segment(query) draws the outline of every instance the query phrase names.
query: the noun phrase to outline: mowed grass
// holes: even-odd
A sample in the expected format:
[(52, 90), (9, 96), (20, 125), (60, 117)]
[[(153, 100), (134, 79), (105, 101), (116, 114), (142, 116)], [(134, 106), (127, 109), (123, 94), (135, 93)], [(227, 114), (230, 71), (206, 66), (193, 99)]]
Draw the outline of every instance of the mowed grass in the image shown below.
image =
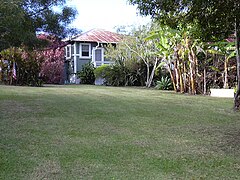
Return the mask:
[(95, 86), (50, 86), (38, 88), (28, 87), (22, 87), (0, 86), (0, 179), (240, 179), (240, 114), (232, 111), (233, 99), (183, 95), (167, 92), (137, 88), (122, 88)]

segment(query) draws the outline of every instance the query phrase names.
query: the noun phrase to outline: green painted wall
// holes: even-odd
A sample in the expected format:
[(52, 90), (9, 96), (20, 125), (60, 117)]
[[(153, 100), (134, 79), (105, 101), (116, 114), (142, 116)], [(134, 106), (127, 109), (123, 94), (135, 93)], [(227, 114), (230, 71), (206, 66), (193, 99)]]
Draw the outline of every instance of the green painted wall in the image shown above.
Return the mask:
[[(90, 52), (92, 56), (92, 49), (98, 45), (98, 43), (94, 42), (75, 42), (76, 44), (76, 54), (78, 54), (76, 58), (77, 58), (77, 72), (81, 71), (82, 69), (82, 67), (83, 65), (92, 61), (92, 59), (82, 58), (80, 58), (80, 43), (87, 43), (91, 44), (91, 52)], [(74, 51), (73, 50), (74, 45), (72, 45), (72, 60), (74, 56), (73, 55)], [(99, 47), (103, 47), (104, 45), (105, 44), (100, 44)], [(107, 60), (106, 58), (105, 61)]]

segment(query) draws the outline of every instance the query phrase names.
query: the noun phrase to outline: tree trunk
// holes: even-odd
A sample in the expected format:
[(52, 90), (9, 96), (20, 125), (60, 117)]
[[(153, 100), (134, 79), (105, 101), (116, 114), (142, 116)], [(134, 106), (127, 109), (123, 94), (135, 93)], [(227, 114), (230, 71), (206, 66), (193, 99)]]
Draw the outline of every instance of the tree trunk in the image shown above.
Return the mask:
[(193, 49), (194, 48), (191, 48), (191, 52), (192, 56), (193, 60), (192, 58), (193, 62), (192, 60), (193, 64), (192, 62), (193, 67), (192, 68), (193, 72), (193, 76), (192, 79), (193, 77), (192, 82), (192, 92), (194, 95), (197, 94), (196, 85), (198, 72), (197, 63), (197, 58)]
[(205, 96), (207, 93), (207, 89), (206, 76), (206, 68), (204, 65), (204, 73), (203, 77), (204, 75), (203, 80), (203, 90)]
[(146, 86), (147, 87), (148, 87), (149, 81), (150, 68), (148, 63), (145, 63), (147, 67), (147, 71), (146, 84), (145, 82)]
[(155, 72), (156, 66), (157, 68), (158, 59), (156, 58), (153, 69), (152, 70), (151, 75), (149, 79), (147, 87), (150, 88), (150, 87), (152, 83), (152, 82)]
[(182, 64), (182, 59), (180, 59), (179, 54), (179, 50), (180, 46), (177, 46), (179, 47), (175, 49), (176, 63), (176, 67), (175, 65), (176, 71), (175, 69), (176, 73), (176, 78), (178, 83), (177, 86), (177, 90), (179, 85), (179, 87), (180, 93), (184, 93), (183, 77), (182, 67), (183, 63)]
[(186, 62), (183, 61), (183, 80), (184, 92), (187, 92), (187, 73), (186, 66)]
[(195, 79), (196, 71), (196, 66), (194, 56), (195, 55), (193, 51), (191, 46), (192, 46), (191, 40), (190, 39), (186, 39), (186, 48), (187, 48), (189, 52), (188, 52), (189, 68), (190, 79), (189, 84), (190, 94), (191, 94), (195, 95), (196, 93), (196, 88), (195, 83), (196, 77)]
[(228, 60), (225, 56), (224, 67), (224, 87), (225, 89), (228, 88)]
[(208, 56), (208, 52), (206, 52), (206, 56), (204, 64), (203, 80), (203, 92), (205, 96), (207, 93), (207, 85), (206, 78), (207, 72), (206, 71), (206, 67)]
[(174, 91), (177, 92), (175, 80), (170, 66), (168, 63), (168, 70), (170, 74), (171, 79), (173, 84)]
[(178, 60), (175, 60), (174, 64), (174, 68), (176, 83), (176, 88), (177, 92), (178, 92), (180, 88), (179, 83), (180, 85), (179, 80), (179, 73), (177, 63), (176, 61)]
[(178, 74), (179, 72), (179, 76), (180, 80), (179, 78), (180, 82), (180, 93), (184, 93), (184, 89), (183, 80), (183, 76), (182, 78), (183, 74), (181, 68), (179, 68)]
[(234, 108), (235, 110), (239, 110), (240, 108), (240, 96), (239, 98), (240, 94), (240, 38), (239, 40), (240, 36), (240, 32), (239, 28), (240, 24), (238, 19), (236, 17), (235, 22), (235, 26), (236, 42), (236, 50), (237, 66), (237, 90), (234, 97)]
[(183, 74), (182, 67), (183, 65), (182, 60), (180, 63), (180, 59), (179, 56), (177, 60), (178, 70), (179, 77), (180, 89), (180, 93), (184, 93), (184, 89), (183, 78)]
[(193, 57), (191, 52), (190, 50), (189, 54), (188, 58), (189, 57), (190, 64), (189, 62), (190, 78), (190, 84), (189, 84), (191, 91), (190, 90), (191, 94), (195, 95), (196, 94), (195, 83), (195, 65)]

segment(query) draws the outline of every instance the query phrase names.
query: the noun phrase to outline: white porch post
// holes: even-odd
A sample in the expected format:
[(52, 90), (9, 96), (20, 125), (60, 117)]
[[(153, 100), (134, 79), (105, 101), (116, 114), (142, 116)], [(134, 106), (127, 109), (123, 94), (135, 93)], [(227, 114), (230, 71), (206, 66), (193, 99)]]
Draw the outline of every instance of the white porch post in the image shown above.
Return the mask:
[(104, 63), (104, 48), (101, 48), (102, 58), (102, 64), (101, 65), (105, 64)]
[(92, 62), (94, 66), (95, 68), (96, 66), (95, 56), (95, 52), (96, 48), (94, 47), (93, 47), (92, 52)]
[(77, 77), (76, 72), (77, 74), (77, 56), (76, 45), (76, 41), (74, 44), (74, 53), (73, 51), (74, 59), (74, 80), (75, 82), (73, 83), (76, 83)]

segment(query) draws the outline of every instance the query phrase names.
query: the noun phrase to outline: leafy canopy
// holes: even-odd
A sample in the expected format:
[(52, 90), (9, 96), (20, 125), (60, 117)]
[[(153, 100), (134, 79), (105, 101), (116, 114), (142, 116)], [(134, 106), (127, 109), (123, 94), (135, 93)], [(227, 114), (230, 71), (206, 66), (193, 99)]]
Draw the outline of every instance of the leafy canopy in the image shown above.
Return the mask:
[(198, 36), (207, 41), (211, 40), (215, 40), (222, 39), (227, 37), (234, 32), (234, 28), (236, 21), (240, 16), (240, 2), (235, 0), (173, 0), (129, 0), (130, 3), (136, 5), (142, 15), (151, 15), (155, 19), (159, 20), (162, 24), (166, 24), (172, 27), (176, 27), (180, 24), (194, 24), (198, 29)]
[(22, 45), (33, 46), (33, 45), (38, 46), (39, 41), (36, 37), (36, 32), (45, 32), (56, 35), (60, 37), (64, 37), (71, 30), (67, 27), (69, 23), (71, 23), (77, 13), (75, 9), (65, 6), (66, 0), (0, 0), (0, 50), (5, 49), (12, 46), (18, 46)]

